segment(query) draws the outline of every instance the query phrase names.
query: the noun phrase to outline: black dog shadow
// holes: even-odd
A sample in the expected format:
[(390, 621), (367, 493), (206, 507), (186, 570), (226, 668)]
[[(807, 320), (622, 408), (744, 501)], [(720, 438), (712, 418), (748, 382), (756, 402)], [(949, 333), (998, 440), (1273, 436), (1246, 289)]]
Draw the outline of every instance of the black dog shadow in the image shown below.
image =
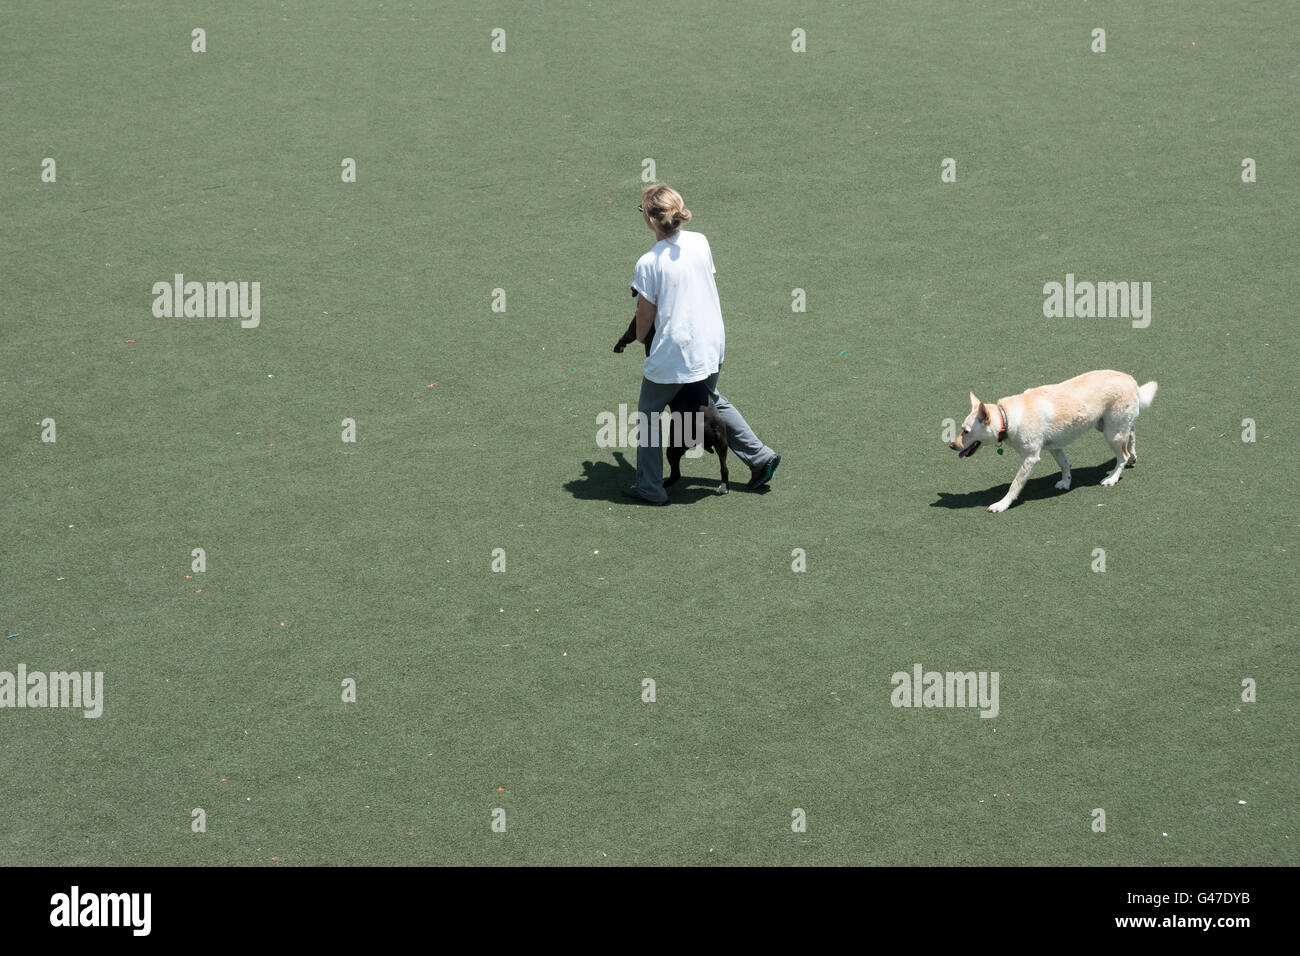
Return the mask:
[[(613, 452), (616, 463), (586, 461), (582, 463), (583, 472), (581, 476), (565, 483), (563, 487), (578, 500), (601, 500), (630, 505), (643, 506), (635, 499), (622, 495), (621, 488), (635, 480), (635, 461), (629, 461), (623, 452), (617, 450)], [(684, 475), (669, 491), (673, 504), (699, 501), (705, 498), (716, 497), (717, 480), (702, 476), (694, 477)], [(713, 456), (705, 455), (706, 460), (712, 460)], [(769, 490), (765, 487), (759, 493)]]
[(594, 462), (589, 460), (582, 463), (582, 476), (565, 483), (564, 488), (576, 498), (583, 500), (619, 500), (629, 503), (634, 503), (632, 499), (622, 496), (620, 492), (621, 486), (635, 479), (635, 465), (629, 462), (622, 451), (614, 451), (616, 462)]
[[(1072, 467), (1071, 490), (1067, 491), (1056, 490), (1055, 485), (1060, 479), (1059, 469), (1054, 468), (1051, 474), (1031, 479), (1025, 484), (1013, 507), (1023, 502), (1060, 496), (1086, 485), (1099, 485), (1101, 480), (1114, 469), (1113, 459), (1110, 465), (1099, 465), (1082, 468)], [(986, 490), (961, 494), (938, 492), (940, 498), (930, 506), (954, 509), (981, 507), (986, 508), (1002, 498), (1010, 488), (1010, 481)]]

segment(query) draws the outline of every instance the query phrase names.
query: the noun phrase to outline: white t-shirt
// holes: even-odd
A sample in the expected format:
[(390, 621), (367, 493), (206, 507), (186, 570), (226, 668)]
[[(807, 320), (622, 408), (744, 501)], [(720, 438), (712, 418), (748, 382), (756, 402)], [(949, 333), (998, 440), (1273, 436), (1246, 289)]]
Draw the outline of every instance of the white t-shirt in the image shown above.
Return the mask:
[(651, 381), (662, 384), (696, 382), (718, 372), (724, 358), (725, 336), (718, 294), (713, 276), (716, 271), (707, 238), (701, 233), (682, 230), (669, 238), (659, 241), (639, 259), (635, 267), (633, 288), (656, 306), (655, 331), (650, 353), (644, 361), (644, 376)]

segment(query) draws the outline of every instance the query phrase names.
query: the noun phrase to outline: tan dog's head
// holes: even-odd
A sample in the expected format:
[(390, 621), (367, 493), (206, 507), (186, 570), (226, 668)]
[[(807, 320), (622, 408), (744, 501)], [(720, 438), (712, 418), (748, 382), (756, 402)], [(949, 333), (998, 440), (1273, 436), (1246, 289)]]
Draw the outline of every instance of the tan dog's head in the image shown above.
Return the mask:
[(996, 441), (996, 435), (992, 428), (988, 406), (979, 401), (973, 392), (969, 395), (971, 402), (971, 411), (962, 424), (961, 431), (956, 440), (948, 444), (950, 448), (958, 452), (958, 458), (970, 457), (985, 441)]

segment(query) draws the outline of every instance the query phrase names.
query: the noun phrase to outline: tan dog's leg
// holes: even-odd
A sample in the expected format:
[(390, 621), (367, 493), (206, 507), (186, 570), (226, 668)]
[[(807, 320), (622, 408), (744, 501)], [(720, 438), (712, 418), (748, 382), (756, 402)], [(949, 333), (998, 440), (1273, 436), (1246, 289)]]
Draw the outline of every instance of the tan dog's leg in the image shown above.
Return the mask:
[(1126, 430), (1119, 433), (1107, 436), (1110, 446), (1116, 455), (1116, 466), (1113, 472), (1103, 479), (1101, 484), (1108, 487), (1113, 486), (1117, 483), (1129, 457), (1128, 439), (1130, 435)]
[(1069, 490), (1071, 483), (1071, 473), (1070, 466), (1062, 449), (1052, 448), (1049, 450), (1061, 468), (1062, 474), (1061, 479), (1054, 485), (1057, 489), (1062, 491)]
[(989, 506), (988, 510), (993, 513), (999, 513), (1005, 511), (1019, 495), (1030, 473), (1038, 462), (1041, 454), (1037, 451), (1030, 453), (1023, 459), (1020, 467), (1016, 474), (1006, 495), (999, 501)]

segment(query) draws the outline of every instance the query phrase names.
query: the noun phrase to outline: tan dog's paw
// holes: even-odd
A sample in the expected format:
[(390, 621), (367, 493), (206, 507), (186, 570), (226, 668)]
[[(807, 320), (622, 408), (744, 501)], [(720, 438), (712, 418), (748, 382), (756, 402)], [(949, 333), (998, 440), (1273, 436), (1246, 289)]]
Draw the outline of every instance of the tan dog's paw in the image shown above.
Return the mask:
[(1119, 480), (1119, 474), (1110, 475), (1103, 479), (1100, 483), (1103, 486), (1109, 487), (1117, 484)]
[(1054, 487), (1059, 490), (1068, 491), (1071, 485), (1071, 479), (1062, 479), (1055, 484)]

